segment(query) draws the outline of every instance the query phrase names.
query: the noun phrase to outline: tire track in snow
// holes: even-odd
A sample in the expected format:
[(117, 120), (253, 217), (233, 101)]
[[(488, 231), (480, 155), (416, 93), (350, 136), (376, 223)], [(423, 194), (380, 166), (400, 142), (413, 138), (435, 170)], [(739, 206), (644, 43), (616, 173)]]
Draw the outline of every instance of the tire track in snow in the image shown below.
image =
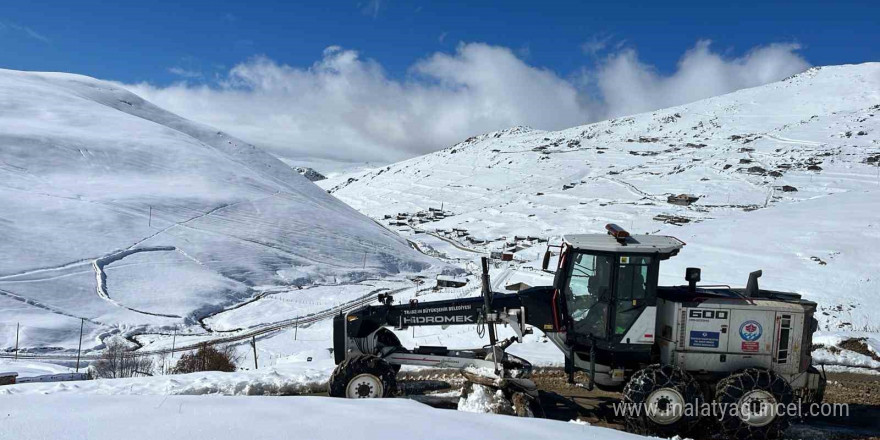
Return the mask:
[(82, 319), (95, 325), (102, 326), (107, 326), (106, 324), (87, 318), (75, 315), (49, 305), (27, 298), (6, 290), (0, 288), (0, 295), (1, 295), (6, 297), (49, 312), (61, 315), (79, 320)]
[(116, 252), (94, 260), (92, 265), (95, 272), (97, 285), (96, 290), (99, 297), (118, 307), (124, 308), (137, 313), (161, 317), (182, 319), (182, 317), (177, 315), (165, 314), (144, 311), (126, 306), (111, 298), (107, 290), (107, 276), (104, 270), (105, 266), (113, 262), (118, 261), (132, 254), (144, 252), (158, 252), (177, 251), (176, 247), (172, 246), (158, 246), (152, 247), (132, 248)]
[(66, 269), (89, 264), (92, 259), (82, 259), (57, 266), (33, 269), (17, 273), (0, 276), (0, 281), (12, 279), (40, 273), (58, 271)]
[(230, 204), (222, 204), (200, 214), (183, 221), (174, 223), (150, 235), (139, 240), (125, 250), (115, 252), (92, 260), (92, 266), (96, 275), (96, 291), (99, 297), (118, 307), (124, 308), (137, 313), (161, 317), (183, 319), (183, 317), (178, 315), (149, 312), (126, 306), (111, 298), (107, 289), (107, 277), (104, 267), (113, 262), (118, 261), (132, 254), (144, 252), (177, 251), (189, 259), (203, 266), (201, 262), (173, 246), (161, 246), (137, 247), (141, 244), (177, 226), (189, 227), (187, 223), (209, 216), (223, 209), (233, 207), (240, 204), (257, 202), (277, 196), (282, 191), (277, 191), (272, 194), (255, 200), (244, 200)]
[(821, 146), (825, 145), (825, 143), (813, 141), (801, 140), (787, 138), (771, 134), (765, 134), (764, 136), (769, 139), (776, 141), (780, 143), (792, 144), (810, 146)]
[(662, 195), (658, 195), (650, 194), (646, 192), (641, 190), (634, 185), (625, 181), (618, 179), (602, 176), (599, 177), (602, 179), (604, 179), (622, 186), (626, 188), (635, 195), (640, 196), (647, 199), (654, 200), (661, 200), (666, 194)]

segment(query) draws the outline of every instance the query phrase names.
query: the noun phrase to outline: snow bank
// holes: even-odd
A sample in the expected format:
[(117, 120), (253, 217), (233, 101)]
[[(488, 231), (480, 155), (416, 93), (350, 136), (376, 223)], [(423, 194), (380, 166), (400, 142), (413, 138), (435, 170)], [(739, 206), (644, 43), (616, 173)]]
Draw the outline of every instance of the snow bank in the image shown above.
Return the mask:
[(0, 387), (0, 395), (88, 394), (93, 395), (222, 395), (229, 396), (244, 395), (248, 396), (269, 395), (295, 395), (325, 392), (328, 379), (334, 367), (332, 362), (326, 361), (313, 365), (309, 363), (284, 364), (259, 370), (228, 373), (218, 372), (204, 372), (187, 374), (119, 379), (102, 379), (86, 381), (55, 383), (29, 383)]
[(511, 404), (506, 398), (501, 390), (488, 387), (483, 385), (473, 384), (467, 396), (464, 396), (459, 399), (457, 410), (462, 411), (476, 413), (482, 413), (497, 414), (511, 411)]
[(74, 372), (74, 369), (54, 364), (24, 360), (0, 359), (0, 371), (7, 372), (17, 372), (19, 379), (30, 377), (64, 374)]
[(876, 361), (865, 355), (848, 350), (841, 349), (833, 352), (824, 348), (812, 351), (813, 363), (817, 365), (828, 364), (836, 366), (880, 369), (880, 362)]
[(645, 438), (609, 429), (556, 421), (470, 413), (435, 409), (407, 399), (376, 399), (354, 400), (313, 397), (77, 396), (70, 395), (50, 398), (39, 396), (4, 396), (0, 401), (0, 411), (4, 414), (0, 438), (21, 440), (76, 439), (100, 440), (249, 439), (305, 438), (316, 440), (335, 440), (352, 438), (384, 440), (395, 439), (482, 439), (531, 440), (543, 438), (566, 439), (599, 438), (605, 440), (617, 440)]

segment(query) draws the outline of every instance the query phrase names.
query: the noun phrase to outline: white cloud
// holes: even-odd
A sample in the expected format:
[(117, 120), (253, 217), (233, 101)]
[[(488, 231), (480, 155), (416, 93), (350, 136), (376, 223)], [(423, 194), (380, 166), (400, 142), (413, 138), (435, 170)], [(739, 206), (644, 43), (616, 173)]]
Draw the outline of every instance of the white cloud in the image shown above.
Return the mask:
[(187, 69), (180, 67), (176, 66), (168, 69), (169, 72), (175, 75), (180, 76), (186, 78), (192, 78), (190, 79), (200, 78), (203, 76), (201, 72), (194, 70)]
[(581, 45), (581, 50), (587, 55), (593, 56), (597, 56), (601, 52), (606, 49), (611, 41), (612, 37), (613, 36), (601, 34), (599, 35), (595, 35)]
[(608, 117), (651, 110), (685, 103), (775, 81), (811, 67), (797, 52), (800, 48), (797, 44), (773, 44), (755, 48), (739, 58), (726, 59), (710, 50), (710, 41), (699, 41), (693, 48), (686, 52), (679, 62), (675, 74), (664, 76), (656, 72), (654, 68), (639, 61), (637, 53), (631, 49), (625, 49), (610, 56), (602, 62), (596, 73), (595, 79), (602, 96)]
[(381, 9), (383, 5), (381, 0), (367, 0), (366, 4), (360, 5), (362, 14), (370, 16), (374, 18), (377, 18)]
[(51, 44), (51, 42), (48, 38), (41, 34), (26, 26), (24, 26), (11, 22), (4, 22), (0, 21), (0, 30), (4, 30), (9, 29), (13, 31), (21, 33), (25, 35), (30, 38), (40, 41), (47, 44)]
[(145, 98), (186, 117), (212, 125), (290, 159), (320, 158), (355, 161), (391, 161), (443, 148), (472, 135), (517, 125), (527, 125), (543, 129), (560, 129), (623, 114), (647, 111), (679, 104), (781, 79), (810, 66), (797, 52), (797, 44), (774, 44), (755, 48), (739, 58), (726, 58), (710, 50), (709, 42), (699, 42), (682, 56), (674, 73), (666, 76), (640, 61), (634, 49), (617, 50), (591, 67), (565, 78), (552, 71), (527, 64), (510, 49), (479, 43), (460, 44), (454, 53), (435, 53), (415, 63), (404, 79), (391, 78), (376, 61), (362, 58), (356, 51), (329, 46), (318, 61), (309, 67), (292, 67), (258, 56), (233, 67), (223, 79), (210, 85), (176, 84), (162, 88), (144, 84), (126, 86)]

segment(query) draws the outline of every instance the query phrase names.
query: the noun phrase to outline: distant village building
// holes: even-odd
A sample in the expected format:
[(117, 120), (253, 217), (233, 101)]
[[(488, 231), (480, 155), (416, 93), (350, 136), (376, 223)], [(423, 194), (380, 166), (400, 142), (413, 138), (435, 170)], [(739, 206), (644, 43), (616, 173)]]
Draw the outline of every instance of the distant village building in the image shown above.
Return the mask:
[(660, 221), (664, 223), (676, 225), (680, 226), (685, 223), (688, 223), (692, 220), (686, 217), (670, 215), (660, 214), (653, 217), (653, 220)]
[(693, 195), (687, 194), (681, 194), (677, 195), (671, 195), (667, 198), (667, 202), (671, 204), (687, 206), (699, 200), (699, 197)]
[(12, 385), (16, 383), (16, 379), (19, 373), (16, 372), (4, 372), (0, 374), (0, 385)]
[(60, 373), (56, 374), (42, 375), (37, 376), (18, 378), (16, 383), (54, 382), (75, 381), (89, 380), (89, 378), (87, 373)]
[(467, 280), (465, 277), (461, 277), (445, 275), (437, 275), (437, 287), (448, 287), (457, 288), (465, 286), (467, 284)]

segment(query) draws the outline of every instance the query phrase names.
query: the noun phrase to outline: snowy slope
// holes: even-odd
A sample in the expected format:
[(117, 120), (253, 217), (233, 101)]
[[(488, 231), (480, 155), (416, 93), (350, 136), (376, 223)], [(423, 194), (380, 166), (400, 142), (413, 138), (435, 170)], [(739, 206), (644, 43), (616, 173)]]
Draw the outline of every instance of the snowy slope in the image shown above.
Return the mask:
[(276, 292), (319, 284), (339, 284), (422, 271), (437, 263), (411, 249), (406, 241), (332, 197), (280, 161), (245, 142), (171, 114), (112, 84), (79, 75), (0, 71), (0, 241), (0, 350), (14, 347), (16, 322), (22, 325), (20, 345), (26, 349), (76, 348), (81, 318), (85, 318), (85, 348), (100, 346), (103, 336), (198, 326), (197, 319), (240, 303), (268, 290)]
[[(397, 222), (397, 214), (443, 207), (448, 216), (438, 221), (415, 224), (415, 229), (431, 232), (463, 228), (475, 239), (490, 241), (484, 245), (458, 241), (477, 250), (497, 250), (517, 236), (556, 237), (564, 233), (603, 232), (605, 223), (615, 222), (635, 233), (661, 233), (675, 235), (689, 243), (682, 253), (663, 267), (663, 282), (681, 284), (685, 266), (703, 266), (704, 281), (744, 285), (749, 271), (765, 268), (762, 286), (796, 291), (820, 302), (822, 328), (879, 331), (880, 321), (869, 313), (868, 305), (880, 299), (880, 277), (875, 276), (880, 247), (880, 63), (815, 68), (779, 82), (660, 111), (615, 119), (555, 132), (544, 132), (523, 127), (477, 136), (442, 151), (373, 170), (332, 178), (319, 184), (356, 209), (386, 223)], [(668, 195), (693, 194), (700, 199), (690, 207), (667, 204)], [(535, 248), (521, 252), (526, 260), (541, 254)], [(658, 216), (682, 217), (674, 226)]]

